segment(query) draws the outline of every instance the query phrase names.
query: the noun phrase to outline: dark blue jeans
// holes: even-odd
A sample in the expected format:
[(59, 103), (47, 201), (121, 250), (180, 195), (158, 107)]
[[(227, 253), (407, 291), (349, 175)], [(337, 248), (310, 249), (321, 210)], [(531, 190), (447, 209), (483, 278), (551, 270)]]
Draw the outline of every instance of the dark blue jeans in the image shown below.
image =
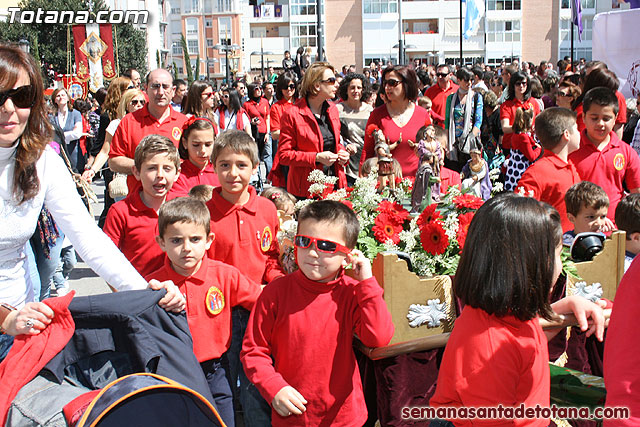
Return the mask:
[(227, 427), (234, 427), (235, 425), (232, 393), (226, 375), (225, 370), (220, 359), (214, 359), (201, 363), (201, 366), (213, 397), (219, 414), (223, 421)]
[[(264, 400), (256, 388), (247, 378), (239, 359), (243, 339), (248, 323), (250, 312), (242, 307), (236, 307), (232, 309), (232, 337), (230, 347), (227, 353), (229, 364), (229, 380), (235, 399), (239, 399), (243, 409), (244, 426), (248, 427), (271, 427), (271, 408), (269, 403)], [(236, 389), (239, 380), (240, 385), (239, 389)]]

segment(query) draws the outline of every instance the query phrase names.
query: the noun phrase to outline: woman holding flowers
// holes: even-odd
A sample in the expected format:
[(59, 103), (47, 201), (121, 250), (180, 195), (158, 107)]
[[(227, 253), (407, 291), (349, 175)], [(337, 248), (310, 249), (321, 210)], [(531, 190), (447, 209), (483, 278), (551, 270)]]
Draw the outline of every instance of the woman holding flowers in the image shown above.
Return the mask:
[(320, 169), (327, 175), (337, 177), (337, 185), (341, 188), (346, 186), (346, 177), (343, 166), (349, 161), (349, 153), (345, 150), (340, 138), (340, 124), (338, 108), (329, 100), (334, 98), (338, 87), (333, 66), (325, 62), (314, 62), (306, 71), (302, 80), (300, 90), (301, 99), (285, 112), (282, 119), (279, 146), (277, 155), (282, 165), (289, 166), (287, 185), (287, 191), (299, 198), (309, 197), (309, 173), (315, 169)]
[[(418, 168), (419, 160), (414, 152), (416, 142), (416, 134), (420, 128), (432, 123), (427, 110), (415, 104), (418, 95), (417, 78), (413, 69), (403, 66), (387, 67), (382, 74), (382, 85), (386, 102), (372, 112), (367, 123), (366, 129), (381, 129), (390, 147), (394, 147), (391, 152), (392, 156), (401, 163), (403, 176), (415, 176)], [(365, 135), (364, 147), (360, 163), (362, 165), (366, 159), (378, 155), (374, 151), (375, 144), (372, 132), (368, 131)]]

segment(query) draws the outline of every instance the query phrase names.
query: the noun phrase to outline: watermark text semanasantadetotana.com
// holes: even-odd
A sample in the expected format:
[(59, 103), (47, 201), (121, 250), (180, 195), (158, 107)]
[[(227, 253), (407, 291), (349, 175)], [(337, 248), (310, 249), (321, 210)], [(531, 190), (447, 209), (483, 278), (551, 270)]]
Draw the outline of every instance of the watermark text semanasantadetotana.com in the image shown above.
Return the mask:
[(89, 11), (47, 10), (40, 8), (36, 10), (22, 10), (17, 7), (8, 7), (9, 14), (8, 23), (35, 24), (119, 24), (123, 23), (140, 24), (147, 24), (149, 17), (149, 10), (101, 10), (94, 13)]
[(540, 406), (530, 407), (520, 404), (519, 406), (511, 407), (500, 405), (493, 407), (403, 407), (401, 411), (402, 419), (414, 420), (437, 419), (543, 419), (627, 419), (631, 415), (628, 407), (598, 407), (592, 410), (587, 407), (558, 407), (554, 405), (547, 407)]

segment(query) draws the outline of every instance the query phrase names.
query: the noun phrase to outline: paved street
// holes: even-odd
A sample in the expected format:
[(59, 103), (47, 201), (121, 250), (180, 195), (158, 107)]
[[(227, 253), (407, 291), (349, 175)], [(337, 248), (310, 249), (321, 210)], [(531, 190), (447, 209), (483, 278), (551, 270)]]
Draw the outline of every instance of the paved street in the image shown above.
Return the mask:
[[(69, 281), (70, 287), (76, 291), (78, 296), (82, 296), (107, 292), (111, 292), (105, 281), (101, 278), (85, 263), (78, 256), (78, 263), (75, 268), (71, 273)], [(102, 179), (91, 186), (99, 199), (99, 203), (92, 206), (95, 215), (96, 223), (103, 209), (104, 191), (104, 185)]]

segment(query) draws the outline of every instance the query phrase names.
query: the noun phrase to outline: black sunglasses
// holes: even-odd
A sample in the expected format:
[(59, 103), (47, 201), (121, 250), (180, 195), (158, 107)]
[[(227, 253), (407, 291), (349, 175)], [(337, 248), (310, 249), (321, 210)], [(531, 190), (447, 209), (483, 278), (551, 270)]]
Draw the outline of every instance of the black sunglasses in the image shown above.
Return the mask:
[(448, 76), (448, 73), (437, 73), (436, 75), (439, 77), (443, 78)]
[(291, 90), (294, 90), (296, 88), (295, 84), (292, 83), (288, 85), (287, 88)]
[(2, 92), (0, 92), (0, 107), (4, 105), (10, 97), (15, 107), (20, 108), (30, 108), (34, 105), (35, 101), (35, 89), (31, 85), (26, 85), (17, 88)]
[(336, 82), (336, 78), (334, 77), (330, 77), (332, 78), (329, 78), (325, 80), (321, 80), (322, 84), (323, 83), (335, 84)]
[(384, 85), (386, 86), (395, 87), (401, 83), (402, 83), (402, 81), (394, 79), (389, 79), (384, 81)]
[(143, 100), (132, 99), (130, 102), (132, 106), (140, 105), (144, 106), (146, 102), (147, 101)]

